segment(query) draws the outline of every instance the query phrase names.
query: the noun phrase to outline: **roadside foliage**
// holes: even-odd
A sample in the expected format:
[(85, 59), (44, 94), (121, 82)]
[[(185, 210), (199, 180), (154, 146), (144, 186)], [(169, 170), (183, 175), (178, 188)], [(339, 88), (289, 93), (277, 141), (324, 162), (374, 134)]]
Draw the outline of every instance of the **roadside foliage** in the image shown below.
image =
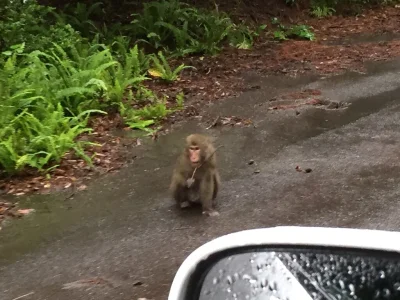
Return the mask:
[[(302, 24), (284, 24), (277, 18), (271, 18), (271, 29), (261, 24), (249, 24), (234, 21), (228, 14), (219, 10), (217, 1), (211, 9), (199, 8), (177, 0), (124, 2), (119, 6), (108, 0), (100, 2), (75, 0), (61, 3), (51, 1), (54, 7), (48, 5), (48, 1), (27, 0), (23, 1), (4, 0), (0, 10), (0, 176), (18, 174), (28, 169), (45, 172), (57, 167), (68, 152), (82, 158), (90, 165), (92, 160), (85, 150), (87, 146), (94, 146), (90, 139), (81, 138), (91, 134), (90, 120), (100, 116), (118, 114), (125, 127), (154, 134), (161, 122), (171, 114), (184, 107), (184, 94), (179, 92), (174, 100), (151, 89), (151, 81), (162, 82), (167, 86), (180, 79), (182, 72), (196, 72), (195, 68), (182, 63), (181, 57), (190, 56), (218, 55), (224, 48), (251, 49), (257, 38), (263, 33), (281, 42), (291, 38), (299, 38), (312, 41), (317, 39), (310, 27)], [(318, 18), (327, 17), (339, 11), (339, 6), (358, 7), (368, 4), (393, 4), (399, 1), (380, 0), (311, 0), (309, 13)], [(291, 0), (275, 0), (293, 6), (303, 1)]]

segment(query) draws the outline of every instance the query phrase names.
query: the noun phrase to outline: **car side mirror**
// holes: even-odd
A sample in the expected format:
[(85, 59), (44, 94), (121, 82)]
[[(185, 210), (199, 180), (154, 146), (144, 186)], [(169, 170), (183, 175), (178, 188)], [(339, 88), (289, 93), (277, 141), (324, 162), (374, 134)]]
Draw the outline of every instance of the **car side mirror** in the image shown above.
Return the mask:
[(180, 267), (174, 279), (168, 300), (249, 299), (315, 300), (324, 299), (332, 300), (355, 299), (400, 299), (400, 233), (387, 231), (335, 228), (297, 227), (277, 227), (272, 228), (248, 230), (226, 235), (205, 244), (190, 254)]

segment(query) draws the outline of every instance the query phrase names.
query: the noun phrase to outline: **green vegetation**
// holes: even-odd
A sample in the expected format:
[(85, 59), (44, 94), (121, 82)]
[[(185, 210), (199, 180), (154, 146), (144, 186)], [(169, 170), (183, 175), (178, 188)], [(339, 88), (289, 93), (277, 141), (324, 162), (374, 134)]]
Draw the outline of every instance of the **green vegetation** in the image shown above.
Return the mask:
[(342, 12), (354, 14), (358, 14), (362, 8), (367, 6), (382, 5), (392, 5), (400, 2), (399, 0), (312, 0), (311, 3), (310, 14), (318, 18), (329, 17), (337, 12)]
[(164, 56), (161, 51), (160, 51), (157, 58), (157, 55), (152, 55), (151, 57), (154, 67), (151, 69), (149, 69), (149, 73), (154, 77), (158, 77), (168, 82), (173, 82), (177, 80), (178, 79), (178, 75), (183, 69), (187, 68), (191, 68), (190, 66), (186, 66), (183, 64), (179, 65), (175, 70), (172, 70), (168, 62)]
[(310, 27), (306, 25), (296, 25), (290, 26), (288, 27), (280, 23), (279, 19), (275, 17), (271, 19), (272, 24), (277, 26), (277, 30), (274, 31), (274, 38), (280, 40), (286, 40), (290, 38), (298, 38), (310, 40), (315, 40), (315, 36)]
[[(79, 137), (90, 134), (89, 119), (104, 114), (118, 113), (126, 126), (151, 133), (158, 128), (159, 124), (167, 115), (184, 107), (184, 95), (180, 92), (174, 100), (149, 89), (148, 82), (152, 80), (163, 81), (170, 84), (179, 79), (182, 71), (193, 67), (175, 63), (179, 57), (190, 55), (215, 55), (225, 47), (249, 49), (265, 27), (251, 28), (243, 23), (235, 23), (226, 13), (215, 10), (200, 9), (176, 0), (146, 2), (139, 8), (136, 2), (123, 1), (117, 4), (109, 0), (100, 2), (77, 0), (55, 7), (39, 4), (38, 0), (26, 0), (22, 1), (4, 0), (0, 10), (0, 175), (17, 173), (29, 168), (45, 171), (55, 167), (67, 153), (73, 152), (90, 163), (91, 159), (85, 152), (85, 147), (90, 143)], [(345, 6), (354, 7), (365, 5), (398, 3), (398, 0), (311, 0), (311, 13), (317, 17), (329, 16)], [(276, 27), (273, 36), (277, 39), (299, 38), (314, 40), (314, 34), (307, 25), (297, 25), (285, 26), (276, 19), (272, 22)], [(286, 5), (297, 5), (298, 0), (285, 0)]]
[(182, 108), (184, 101), (183, 93), (178, 94), (174, 103), (148, 89), (145, 84), (150, 80), (163, 80), (169, 83), (176, 81), (183, 70), (190, 67), (183, 64), (171, 67), (169, 58), (193, 54), (216, 54), (225, 46), (249, 49), (265, 25), (253, 30), (243, 24), (236, 24), (224, 13), (203, 10), (192, 7), (175, 0), (147, 2), (139, 13), (122, 17), (116, 13), (124, 22), (114, 22), (107, 9), (107, 3), (77, 3), (56, 8), (38, 4), (36, 0), (16, 1), (6, 0), (6, 5), (0, 8), (0, 126), (0, 174), (12, 174), (28, 168), (46, 171), (57, 166), (65, 154), (72, 151), (90, 163), (92, 159), (86, 155), (84, 149), (89, 143), (79, 139), (80, 135), (91, 133), (87, 120), (93, 116), (117, 111), (128, 127), (151, 132), (157, 129), (157, 123), (172, 112)]

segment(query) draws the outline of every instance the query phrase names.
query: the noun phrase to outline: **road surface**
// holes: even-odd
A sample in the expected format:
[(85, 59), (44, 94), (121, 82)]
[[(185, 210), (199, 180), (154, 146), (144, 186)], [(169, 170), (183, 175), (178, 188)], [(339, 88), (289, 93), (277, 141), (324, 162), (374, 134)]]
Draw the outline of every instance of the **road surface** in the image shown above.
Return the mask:
[[(23, 200), (25, 206), (36, 208), (37, 212), (4, 228), (0, 233), (0, 295), (2, 300), (9, 300), (25, 295), (24, 300), (82, 300), (97, 299), (130, 300), (140, 298), (165, 300), (175, 272), (186, 256), (198, 246), (220, 235), (245, 229), (283, 225), (335, 226), (396, 230), (400, 229), (400, 109), (400, 61), (369, 65), (367, 74), (349, 74), (328, 78), (304, 77), (296, 79), (247, 77), (249, 84), (260, 85), (260, 89), (244, 93), (240, 97), (220, 102), (206, 109), (211, 116), (234, 115), (254, 120), (255, 127), (226, 126), (205, 130), (207, 125), (199, 119), (181, 124), (170, 134), (135, 150), (136, 160), (116, 174), (106, 176), (91, 183), (86, 191), (69, 200), (63, 200), (66, 195), (32, 196)], [(184, 212), (176, 210), (167, 193), (171, 170), (185, 135), (194, 132), (206, 132), (214, 137), (217, 145), (224, 145), (218, 152), (223, 184), (219, 197), (221, 215), (216, 218), (204, 218), (197, 209)], [(269, 99), (286, 92), (297, 91), (306, 88), (318, 89), (331, 100), (352, 103), (347, 109), (330, 110), (314, 107), (300, 110), (297, 116), (293, 110), (268, 111)], [(312, 173), (296, 172), (297, 165), (303, 168), (312, 168)], [(90, 280), (85, 284), (79, 284), (79, 280)], [(250, 159), (255, 161), (254, 165), (247, 164)]]

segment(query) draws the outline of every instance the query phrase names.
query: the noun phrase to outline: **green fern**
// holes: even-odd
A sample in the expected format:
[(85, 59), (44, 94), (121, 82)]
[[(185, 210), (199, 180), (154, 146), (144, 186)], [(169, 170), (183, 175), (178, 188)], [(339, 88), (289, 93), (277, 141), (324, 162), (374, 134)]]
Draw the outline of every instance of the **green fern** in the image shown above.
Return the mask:
[(178, 67), (173, 70), (171, 68), (168, 62), (164, 56), (161, 51), (159, 52), (158, 53), (158, 58), (155, 54), (151, 57), (154, 65), (154, 68), (149, 70), (149, 72), (152, 76), (159, 77), (168, 82), (172, 82), (177, 80), (179, 75), (183, 69), (190, 68), (194, 68), (191, 66), (186, 66), (183, 64), (179, 65)]

